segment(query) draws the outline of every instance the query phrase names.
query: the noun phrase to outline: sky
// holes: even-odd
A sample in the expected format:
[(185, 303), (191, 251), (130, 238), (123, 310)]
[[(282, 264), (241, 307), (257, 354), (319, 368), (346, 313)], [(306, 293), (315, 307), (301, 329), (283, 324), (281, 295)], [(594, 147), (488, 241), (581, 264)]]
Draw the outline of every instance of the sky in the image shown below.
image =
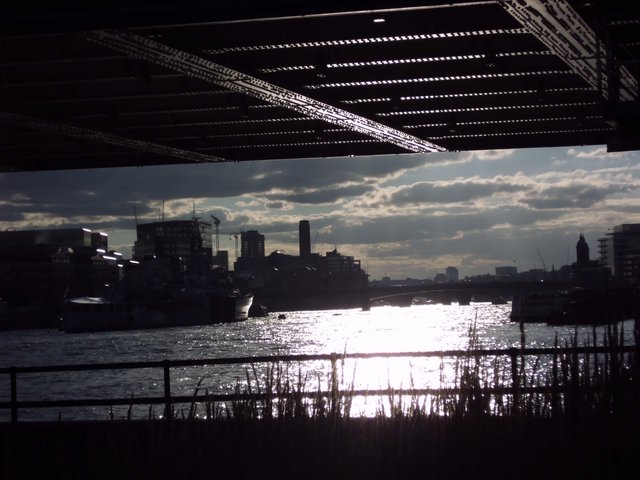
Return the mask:
[(265, 253), (280, 250), (298, 256), (298, 221), (310, 220), (312, 251), (324, 254), (336, 247), (341, 254), (358, 258), (372, 279), (432, 278), (450, 266), (459, 268), (460, 277), (494, 273), (497, 266), (515, 265), (519, 271), (545, 267), (550, 270), (575, 261), (575, 246), (582, 231), (586, 237), (592, 260), (598, 257), (598, 240), (619, 223), (640, 223), (640, 152), (607, 153), (604, 146), (479, 151), (348, 158), (278, 160), (232, 163), (33, 172), (0, 173), (0, 230), (83, 227), (108, 233), (110, 247), (129, 257), (135, 237), (135, 210), (139, 224), (159, 220), (164, 207), (164, 219), (191, 219), (195, 205), (196, 216), (208, 222), (213, 214), (220, 219), (220, 248), (229, 251), (230, 261), (234, 261), (235, 243), (232, 233), (255, 229), (265, 235)]

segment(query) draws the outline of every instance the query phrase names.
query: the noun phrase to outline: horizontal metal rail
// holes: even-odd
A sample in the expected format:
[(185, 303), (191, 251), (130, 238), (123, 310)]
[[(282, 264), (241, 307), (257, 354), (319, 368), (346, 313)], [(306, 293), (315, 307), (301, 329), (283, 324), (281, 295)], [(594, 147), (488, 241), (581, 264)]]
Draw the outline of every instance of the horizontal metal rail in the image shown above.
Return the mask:
[(167, 360), (129, 362), (117, 362), (94, 364), (74, 364), (39, 366), (9, 367), (0, 367), (0, 374), (21, 373), (37, 373), (127, 369), (163, 368), (166, 364), (171, 367), (243, 364), (304, 362), (313, 361), (327, 361), (349, 359), (426, 357), (442, 357), (505, 356), (561, 355), (565, 354), (606, 353), (628, 353), (634, 351), (637, 347), (628, 345), (615, 347), (589, 346), (565, 347), (512, 348), (504, 349), (484, 349), (472, 350), (462, 349), (437, 351), (395, 352), (309, 354), (281, 355), (196, 359)]
[[(207, 402), (215, 403), (247, 400), (252, 401), (264, 401), (270, 394), (258, 393), (202, 394), (172, 396), (170, 388), (170, 369), (178, 367), (224, 365), (246, 365), (320, 361), (334, 362), (349, 359), (392, 358), (467, 358), (506, 356), (511, 358), (512, 386), (482, 388), (482, 391), (488, 394), (502, 395), (520, 393), (548, 393), (556, 391), (555, 387), (538, 386), (519, 387), (517, 359), (530, 356), (548, 356), (592, 354), (622, 354), (637, 351), (637, 346), (616, 346), (612, 347), (592, 346), (578, 346), (576, 347), (555, 347), (464, 350), (447, 350), (441, 351), (309, 354), (172, 360), (130, 362), (118, 362), (95, 364), (79, 364), (13, 367), (0, 367), (0, 375), (10, 375), (11, 400), (7, 402), (0, 402), (0, 409), (10, 409), (12, 422), (18, 422), (18, 409), (23, 408), (36, 408), (139, 405), (165, 404), (165, 412), (170, 412), (173, 404)], [(162, 368), (164, 373), (164, 396), (71, 399), (67, 400), (33, 400), (17, 401), (17, 375), (27, 373), (71, 372), (85, 371)], [(462, 393), (460, 388), (429, 388), (404, 390), (387, 388), (383, 389), (351, 390), (347, 393), (351, 396), (426, 395)], [(333, 392), (304, 392), (279, 396), (284, 397), (298, 395), (306, 398), (327, 397)]]

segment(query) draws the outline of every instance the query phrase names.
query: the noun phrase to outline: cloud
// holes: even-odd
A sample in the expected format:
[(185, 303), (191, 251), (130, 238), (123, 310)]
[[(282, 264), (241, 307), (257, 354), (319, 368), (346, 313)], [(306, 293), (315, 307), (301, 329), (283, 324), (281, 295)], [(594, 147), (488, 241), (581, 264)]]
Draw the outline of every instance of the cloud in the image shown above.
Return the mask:
[(607, 152), (606, 147), (600, 146), (601, 147), (589, 148), (584, 148), (580, 149), (576, 148), (570, 148), (566, 151), (570, 156), (583, 159), (601, 159), (622, 158), (627, 156), (629, 154), (626, 152)]
[(498, 160), (506, 158), (511, 156), (517, 151), (513, 149), (503, 149), (501, 150), (486, 150), (476, 151), (472, 152), (474, 158), (481, 160)]
[(593, 185), (585, 183), (574, 183), (565, 185), (559, 184), (540, 189), (537, 193), (533, 194), (521, 200), (525, 205), (535, 209), (548, 209), (589, 208), (605, 200), (609, 195), (626, 192), (636, 187), (627, 185), (620, 185), (612, 184), (604, 186)]
[(353, 184), (351, 185), (346, 185), (334, 188), (325, 188), (313, 189), (302, 191), (280, 191), (277, 193), (268, 193), (263, 196), (271, 200), (280, 200), (302, 204), (334, 204), (347, 197), (359, 196), (365, 194), (373, 189), (372, 185), (360, 184)]
[[(37, 208), (47, 211), (60, 210), (61, 215), (69, 215), (68, 208), (73, 208), (76, 213), (83, 209), (99, 214), (107, 211), (117, 215), (124, 214), (136, 201), (142, 210), (152, 201), (192, 198), (227, 198), (271, 191), (275, 189), (292, 192), (324, 192), (327, 202), (331, 199), (337, 200), (342, 192), (347, 196), (357, 194), (353, 189), (367, 190), (357, 186), (372, 181), (380, 182), (401, 175), (407, 171), (422, 166), (428, 161), (425, 155), (409, 155), (398, 157), (298, 160), (285, 160), (220, 164), (176, 165), (151, 167), (5, 173), (0, 175), (1, 194), (0, 202), (12, 198), (20, 208)], [(343, 190), (336, 189), (336, 185), (351, 185)], [(315, 202), (313, 195), (308, 195), (308, 201)]]
[[(329, 218), (331, 225), (326, 236), (329, 243), (346, 244), (383, 244), (389, 242), (404, 242), (416, 239), (425, 240), (446, 240), (466, 238), (469, 232), (479, 231), (486, 232), (496, 229), (504, 229), (506, 225), (510, 227), (533, 226), (538, 222), (554, 220), (564, 213), (557, 211), (539, 211), (518, 207), (508, 208), (493, 208), (454, 215), (450, 214), (430, 215), (425, 211), (412, 214), (397, 214), (364, 219), (359, 217), (351, 218), (336, 214)], [(510, 230), (515, 235), (519, 235), (518, 231)]]
[(275, 201), (273, 202), (269, 202), (265, 204), (265, 207), (272, 210), (291, 210), (292, 208), (290, 205), (285, 202), (279, 201)]
[(478, 178), (463, 181), (445, 182), (420, 182), (407, 187), (398, 189), (390, 198), (391, 203), (399, 205), (421, 203), (454, 203), (465, 202), (485, 197), (489, 197), (499, 193), (511, 193), (523, 191), (527, 188), (525, 186), (506, 182), (502, 179), (484, 180), (479, 180)]

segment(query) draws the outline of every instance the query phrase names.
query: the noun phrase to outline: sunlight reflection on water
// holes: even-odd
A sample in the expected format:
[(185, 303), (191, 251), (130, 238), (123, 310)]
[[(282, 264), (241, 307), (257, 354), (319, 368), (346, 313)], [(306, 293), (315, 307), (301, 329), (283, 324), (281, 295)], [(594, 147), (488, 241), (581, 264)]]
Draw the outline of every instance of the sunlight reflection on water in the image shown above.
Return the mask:
[[(519, 326), (509, 321), (510, 305), (472, 304), (468, 306), (448, 305), (426, 305), (406, 307), (375, 307), (366, 312), (359, 309), (287, 313), (285, 319), (278, 319), (276, 314), (240, 323), (155, 330), (74, 334), (43, 330), (0, 332), (0, 366), (59, 365), (67, 364), (262, 356), (266, 355), (435, 351), (468, 348), (470, 327), (475, 326), (481, 348), (507, 348), (521, 345)], [(135, 371), (110, 371), (20, 375), (18, 379), (18, 399), (61, 399), (82, 397), (97, 398), (162, 395), (162, 373), (160, 369), (143, 369)], [(455, 368), (455, 359), (411, 358), (377, 358), (348, 360), (338, 365), (342, 388), (367, 389), (440, 387), (443, 376), (451, 379)], [(174, 395), (191, 395), (201, 379), (200, 393), (230, 393), (238, 386), (245, 389), (249, 380), (253, 388), (267, 378), (266, 367), (258, 365), (255, 370), (248, 364), (173, 368), (171, 390)], [(294, 380), (300, 374), (307, 390), (328, 389), (331, 367), (327, 361), (288, 365), (286, 372)], [(555, 335), (567, 339), (574, 331), (574, 327), (552, 327), (542, 324), (528, 324), (526, 328), (526, 346), (553, 346)], [(62, 419), (84, 417), (104, 419), (110, 414), (107, 407), (96, 407), (63, 412)], [(379, 406), (378, 401), (364, 398), (354, 404), (354, 412), (369, 414)], [(8, 401), (8, 375), (0, 379), (0, 401)], [(43, 419), (44, 411), (20, 411), (20, 417), (26, 419)], [(592, 327), (581, 327), (576, 330), (584, 338), (592, 334)], [(147, 415), (148, 407), (135, 407), (140, 415)], [(0, 410), (0, 420), (6, 420), (9, 412)], [(626, 329), (627, 342), (631, 343), (631, 328)], [(116, 416), (127, 415), (125, 406)], [(57, 410), (47, 415), (59, 416)]]

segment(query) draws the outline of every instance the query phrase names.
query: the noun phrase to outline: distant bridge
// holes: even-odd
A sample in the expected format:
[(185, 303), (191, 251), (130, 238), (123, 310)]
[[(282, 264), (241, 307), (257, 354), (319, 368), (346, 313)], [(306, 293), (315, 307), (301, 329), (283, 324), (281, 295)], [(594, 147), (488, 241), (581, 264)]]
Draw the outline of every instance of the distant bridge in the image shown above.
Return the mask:
[(458, 302), (465, 305), (472, 301), (500, 303), (509, 300), (515, 295), (519, 295), (552, 291), (562, 288), (570, 288), (570, 284), (559, 282), (506, 282), (462, 283), (395, 286), (378, 286), (361, 289), (336, 291), (324, 290), (305, 292), (284, 291), (280, 292), (256, 292), (255, 302), (262, 304), (272, 311), (315, 310), (349, 308), (368, 308), (373, 305), (380, 304), (407, 306), (414, 303), (414, 299), (426, 303), (447, 303)]
[(514, 295), (547, 292), (571, 286), (564, 282), (488, 282), (486, 283), (459, 283), (443, 284), (370, 287), (367, 295), (370, 304), (382, 303), (394, 305), (411, 305), (417, 298), (427, 303), (447, 303), (457, 302), (468, 305), (470, 301), (501, 303), (511, 299)]

